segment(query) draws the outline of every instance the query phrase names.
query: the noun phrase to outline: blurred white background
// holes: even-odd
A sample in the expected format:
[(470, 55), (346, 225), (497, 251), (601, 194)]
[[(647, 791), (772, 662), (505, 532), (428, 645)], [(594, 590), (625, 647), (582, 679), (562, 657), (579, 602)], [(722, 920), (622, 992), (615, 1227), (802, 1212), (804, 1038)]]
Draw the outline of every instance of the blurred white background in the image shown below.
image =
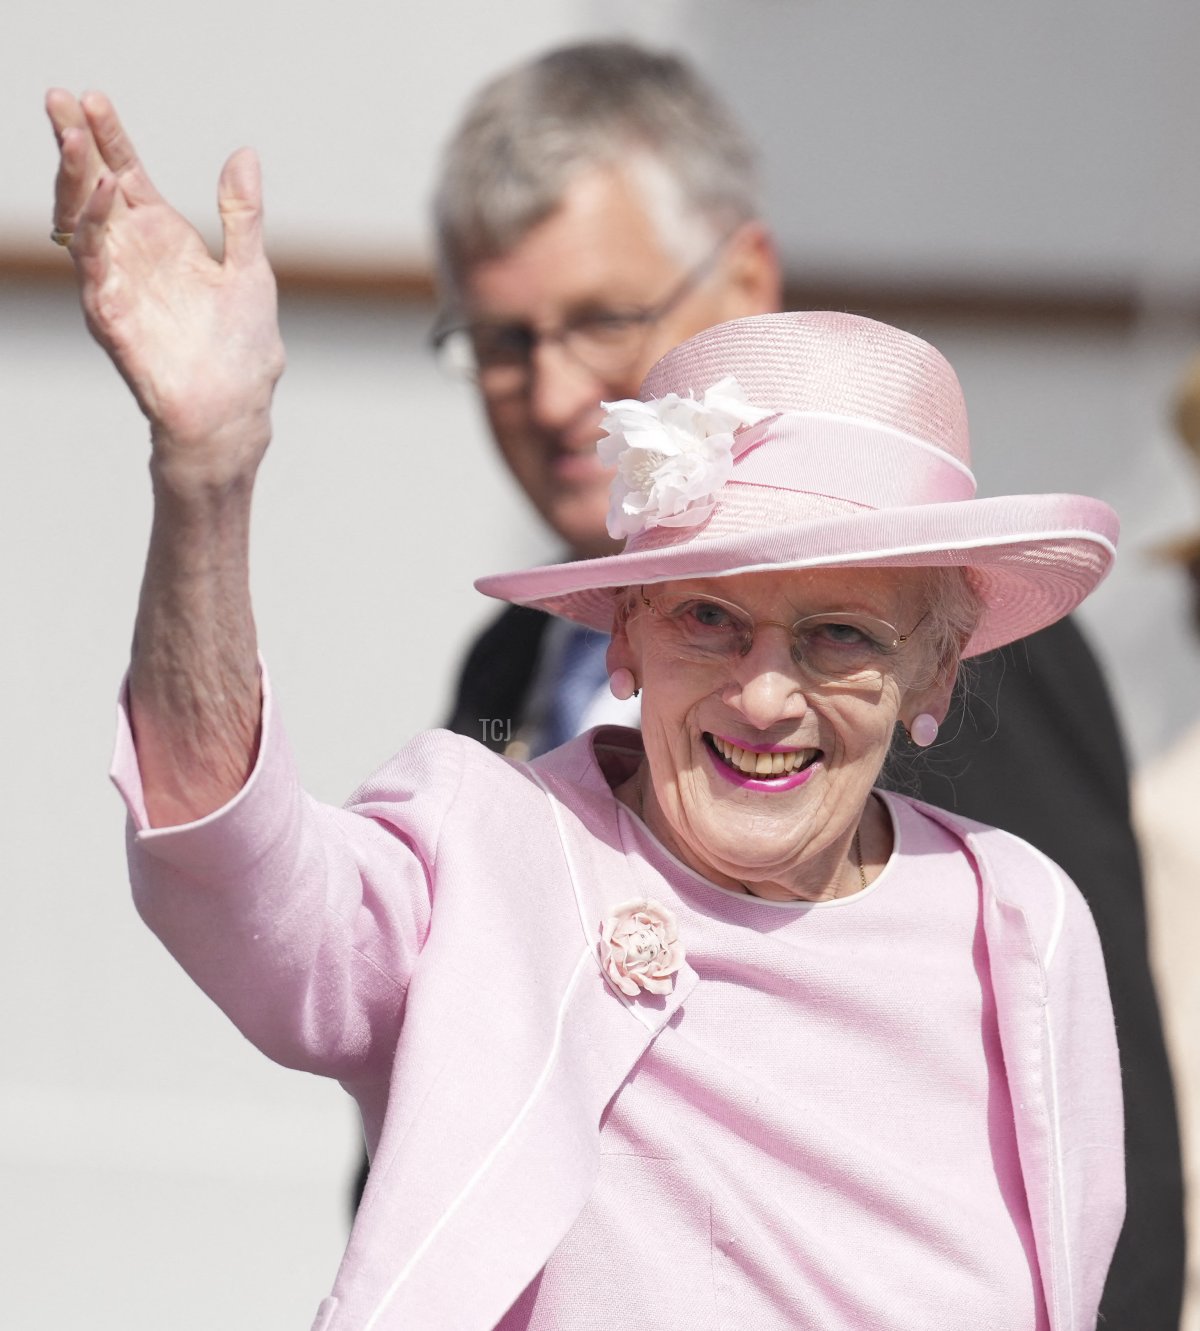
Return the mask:
[[(252, 142), (265, 160), (270, 246), (289, 272), (344, 270), (350, 277), (420, 271), (430, 254), (425, 211), (437, 152), (466, 96), (488, 75), (524, 55), (571, 37), (621, 33), (688, 50), (739, 109), (764, 148), (771, 207), (798, 299), (881, 313), (935, 341), (957, 365), (968, 397), (982, 492), (1074, 489), (1108, 498), (1125, 520), (1119, 569), (1085, 610), (1085, 622), (1112, 676), (1135, 755), (1154, 755), (1200, 710), (1200, 652), (1187, 634), (1182, 583), (1145, 554), (1152, 542), (1200, 524), (1200, 487), (1170, 435), (1164, 408), (1187, 357), (1200, 343), (1199, 7), (1191, 0), (973, 6), (950, 0), (672, 0), (342, 5), (307, 9), (255, 0), (183, 8), (132, 0), (106, 6), (9, 0), (0, 63), (5, 188), (0, 197), (1, 582), (5, 615), (2, 812), (6, 862), (0, 979), (7, 1056), (0, 1071), (0, 1278), (13, 1331), (179, 1331), (305, 1328), (332, 1279), (346, 1230), (357, 1124), (340, 1089), (267, 1064), (188, 983), (134, 915), (125, 885), (119, 802), (104, 784), (114, 696), (124, 663), (148, 521), (145, 428), (125, 390), (83, 331), (63, 256), (47, 243), (53, 144), (39, 106), (46, 85), (109, 90), (159, 186), (211, 233), (217, 170), (232, 148)], [(279, 393), (276, 440), (261, 486), (254, 562), (261, 635), (310, 788), (336, 802), (413, 731), (440, 718), (462, 644), (491, 609), (470, 589), (473, 576), (550, 553), (490, 452), (471, 398), (439, 377), (423, 349), (432, 311), (427, 302), (299, 290), (282, 302), (290, 366)]]

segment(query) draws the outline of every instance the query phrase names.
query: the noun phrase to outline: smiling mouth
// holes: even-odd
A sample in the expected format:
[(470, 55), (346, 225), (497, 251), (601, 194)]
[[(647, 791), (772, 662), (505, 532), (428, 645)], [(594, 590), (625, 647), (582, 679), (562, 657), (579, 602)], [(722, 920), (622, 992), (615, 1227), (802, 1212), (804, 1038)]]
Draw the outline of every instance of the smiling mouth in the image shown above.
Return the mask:
[(764, 780), (787, 778), (807, 768), (821, 756), (821, 749), (801, 749), (782, 752), (760, 752), (742, 748), (727, 740), (706, 732), (703, 738), (719, 759), (739, 775)]

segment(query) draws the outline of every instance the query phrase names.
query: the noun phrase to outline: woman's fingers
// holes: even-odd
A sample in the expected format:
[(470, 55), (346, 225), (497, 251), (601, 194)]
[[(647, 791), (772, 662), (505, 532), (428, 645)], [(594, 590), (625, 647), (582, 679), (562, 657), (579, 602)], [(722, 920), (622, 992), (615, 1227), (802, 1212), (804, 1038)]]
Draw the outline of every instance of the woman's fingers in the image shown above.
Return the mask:
[(89, 169), (89, 137), (85, 131), (71, 126), (60, 135), (60, 162), (55, 184), (55, 198), (53, 214), (53, 223), (56, 230), (68, 233), (73, 231), (94, 186), (94, 172)]
[[(105, 243), (105, 232), (112, 213), (117, 194), (116, 180), (108, 174), (101, 176), (74, 224), (74, 237), (71, 243), (72, 254), (77, 263), (93, 265), (89, 275), (94, 283), (100, 281), (107, 266), (107, 253)], [(96, 264), (102, 265), (101, 269), (94, 268)]]
[(60, 151), (59, 169), (56, 177), (53, 222), (56, 231), (72, 233), (98, 178), (101, 168), (101, 160), (85, 115), (77, 99), (63, 89), (51, 89), (46, 98), (46, 108)]
[[(199, 233), (152, 187), (107, 97), (91, 92), (77, 102), (68, 93), (52, 92), (46, 104), (60, 144), (55, 226), (73, 232), (71, 247), (88, 327), (122, 374), (154, 428), (159, 452), (218, 474), (256, 466), (269, 433), (270, 394), (283, 366), (273, 278), (262, 252), (260, 175), (256, 154), (246, 149), (232, 155), (222, 172), (218, 192), (226, 250), (224, 263), (216, 263)], [(231, 423), (245, 447), (228, 445)]]
[(104, 166), (116, 176), (123, 197), (133, 205), (160, 202), (161, 198), (142, 166), (131, 141), (122, 126), (111, 102), (104, 93), (88, 92), (83, 95), (80, 103)]
[(63, 132), (70, 127), (86, 127), (86, 118), (78, 101), (69, 91), (59, 88), (52, 88), (47, 92), (45, 100), (45, 109), (54, 129), (56, 137), (61, 145)]
[(258, 260), (262, 254), (262, 222), (261, 173), (258, 158), (252, 149), (244, 148), (234, 153), (223, 167), (218, 185), (218, 205), (224, 234), (224, 263), (234, 267), (245, 266)]

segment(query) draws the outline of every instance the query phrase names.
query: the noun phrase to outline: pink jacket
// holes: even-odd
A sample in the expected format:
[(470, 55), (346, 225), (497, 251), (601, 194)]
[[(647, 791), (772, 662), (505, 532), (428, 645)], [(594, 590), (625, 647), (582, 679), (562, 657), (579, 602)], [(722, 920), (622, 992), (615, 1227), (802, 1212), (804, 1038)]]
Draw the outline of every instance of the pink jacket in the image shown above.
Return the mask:
[[(258, 764), (245, 788), (223, 810), (179, 829), (147, 830), (131, 737), (123, 717), (113, 775), (129, 806), (131, 873), (138, 910), (179, 961), (252, 1041), (280, 1063), (338, 1078), (359, 1103), (373, 1160), (370, 1180), (332, 1292), (318, 1310), (314, 1331), (489, 1331), (546, 1261), (580, 1211), (596, 1177), (601, 1114), (650, 1042), (702, 978), (686, 965), (669, 997), (627, 999), (604, 981), (597, 958), (599, 923), (617, 903), (656, 892), (653, 870), (625, 848), (625, 823), (584, 736), (532, 765), (514, 764), (446, 731), (420, 735), (355, 793), (345, 811), (319, 805), (303, 793), (269, 696)], [(1113, 1022), (1098, 943), (1086, 904), (1058, 868), (1014, 837), (934, 811), (976, 861), (984, 886), (984, 926), (1031, 1217), (1052, 1331), (1090, 1331), (1124, 1214), (1122, 1106)], [(618, 731), (602, 733), (606, 743), (632, 743)]]

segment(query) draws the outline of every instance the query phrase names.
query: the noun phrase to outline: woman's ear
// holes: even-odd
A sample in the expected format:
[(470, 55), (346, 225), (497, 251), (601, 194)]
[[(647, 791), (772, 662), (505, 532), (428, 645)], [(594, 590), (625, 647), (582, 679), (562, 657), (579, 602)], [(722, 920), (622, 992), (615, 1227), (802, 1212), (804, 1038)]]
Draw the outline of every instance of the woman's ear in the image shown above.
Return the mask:
[(940, 727), (949, 711), (952, 695), (958, 672), (958, 659), (954, 658), (940, 667), (933, 681), (925, 687), (911, 691), (905, 701), (902, 711), (901, 720), (910, 734), (915, 717), (924, 714), (929, 715)]
[(610, 678), (616, 669), (627, 669), (636, 676), (634, 649), (629, 637), (630, 603), (627, 591), (618, 594), (618, 599), (615, 607), (611, 638), (606, 655), (606, 666)]
[(640, 686), (633, 664), (636, 654), (628, 632), (629, 616), (629, 604), (627, 600), (620, 601), (615, 614), (612, 635), (606, 655), (606, 663), (609, 679), (609, 689), (614, 697), (622, 701), (639, 696)]

